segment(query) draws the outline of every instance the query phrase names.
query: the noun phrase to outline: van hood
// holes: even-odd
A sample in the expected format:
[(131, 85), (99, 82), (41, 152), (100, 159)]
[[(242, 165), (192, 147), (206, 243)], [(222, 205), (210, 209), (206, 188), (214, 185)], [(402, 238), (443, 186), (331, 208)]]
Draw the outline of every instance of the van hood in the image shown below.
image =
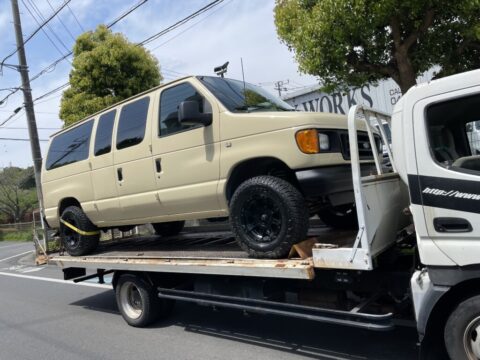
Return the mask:
[[(348, 125), (347, 116), (330, 113), (289, 111), (275, 112), (263, 112), (259, 111), (247, 113), (231, 113), (226, 111), (221, 114), (221, 127), (222, 131), (226, 137), (239, 137), (259, 133), (297, 127), (311, 127), (321, 129), (339, 129), (348, 130)], [(359, 130), (366, 130), (363, 120), (356, 123)]]

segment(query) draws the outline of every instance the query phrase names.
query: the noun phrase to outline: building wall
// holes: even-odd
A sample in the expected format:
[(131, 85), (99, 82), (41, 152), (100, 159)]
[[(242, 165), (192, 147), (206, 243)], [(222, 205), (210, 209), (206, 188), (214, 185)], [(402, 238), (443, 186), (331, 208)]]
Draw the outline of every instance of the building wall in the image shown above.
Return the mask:
[[(379, 82), (376, 86), (370, 85), (365, 85), (359, 88), (352, 88), (348, 93), (338, 92), (328, 94), (320, 91), (320, 86), (309, 91), (305, 92), (298, 92), (285, 95), (282, 99), (297, 109), (303, 111), (326, 112), (346, 114), (351, 106), (358, 104), (381, 110), (388, 113), (392, 112), (394, 106), (402, 95), (399, 86), (391, 79)], [(417, 83), (421, 83), (431, 81), (434, 71), (433, 69), (416, 79)]]

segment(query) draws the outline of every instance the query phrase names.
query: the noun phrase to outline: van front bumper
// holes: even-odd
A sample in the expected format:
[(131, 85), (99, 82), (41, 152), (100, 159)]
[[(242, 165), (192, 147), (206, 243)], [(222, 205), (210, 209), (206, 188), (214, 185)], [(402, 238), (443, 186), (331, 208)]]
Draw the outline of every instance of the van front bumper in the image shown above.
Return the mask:
[[(351, 165), (349, 164), (332, 166), (298, 170), (295, 173), (301, 190), (305, 196), (314, 197), (330, 195), (335, 193), (348, 192), (353, 191), (353, 185)], [(370, 164), (361, 165), (362, 176), (366, 176), (372, 173), (375, 169), (374, 165)]]

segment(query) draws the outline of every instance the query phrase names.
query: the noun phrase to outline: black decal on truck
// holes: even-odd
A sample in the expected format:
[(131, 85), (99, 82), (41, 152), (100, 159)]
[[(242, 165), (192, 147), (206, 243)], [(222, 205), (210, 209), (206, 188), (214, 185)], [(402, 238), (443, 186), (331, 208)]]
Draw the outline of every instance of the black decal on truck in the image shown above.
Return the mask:
[(412, 175), (408, 175), (408, 179), (410, 191), (411, 202), (415, 204), (448, 209), (476, 213), (480, 213), (480, 181), (472, 181), (447, 178)]

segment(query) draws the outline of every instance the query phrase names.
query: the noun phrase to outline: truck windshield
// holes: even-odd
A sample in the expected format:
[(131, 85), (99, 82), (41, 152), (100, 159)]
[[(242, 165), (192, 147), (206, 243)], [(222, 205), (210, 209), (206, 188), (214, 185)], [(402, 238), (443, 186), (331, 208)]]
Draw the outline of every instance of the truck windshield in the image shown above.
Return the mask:
[(212, 93), (229, 111), (234, 112), (270, 111), (295, 111), (294, 108), (279, 98), (272, 95), (268, 92), (260, 87), (249, 83), (244, 83), (237, 80), (228, 79), (217, 77), (202, 76), (198, 78)]

